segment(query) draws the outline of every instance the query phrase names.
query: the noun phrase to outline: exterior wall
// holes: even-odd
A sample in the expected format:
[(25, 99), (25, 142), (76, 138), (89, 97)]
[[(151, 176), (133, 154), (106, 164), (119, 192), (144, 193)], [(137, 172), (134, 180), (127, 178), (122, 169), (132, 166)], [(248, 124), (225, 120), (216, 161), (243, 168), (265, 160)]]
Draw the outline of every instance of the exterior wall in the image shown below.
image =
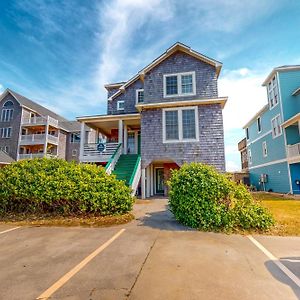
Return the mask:
[[(79, 162), (79, 156), (80, 146), (80, 142), (72, 143), (71, 142), (71, 133), (68, 133), (66, 137), (66, 160), (69, 161), (74, 161)], [(73, 150), (76, 150), (76, 155), (73, 155)]]
[(13, 113), (13, 117), (11, 121), (7, 122), (1, 122), (0, 120), (0, 128), (11, 127), (12, 129), (11, 138), (1, 138), (0, 136), (0, 147), (8, 146), (9, 148), (8, 155), (12, 157), (12, 158), (16, 160), (17, 159), (18, 147), (20, 129), (20, 125), (22, 116), (22, 108), (19, 104), (14, 98), (14, 97), (9, 94), (0, 102), (0, 117), (2, 112), (3, 106), (6, 101), (11, 100), (14, 104), (13, 109), (14, 109)]
[[(212, 66), (193, 57), (182, 52), (176, 52), (151, 70), (145, 75), (144, 84), (144, 103), (154, 103), (171, 101), (182, 100), (189, 100), (203, 98), (211, 98), (218, 97), (216, 69)], [(163, 98), (163, 75), (168, 74), (186, 72), (190, 71), (195, 71), (196, 81), (196, 95), (192, 96)]]
[(65, 159), (66, 159), (66, 155), (67, 133), (64, 131), (60, 130), (59, 135), (59, 141), (57, 150), (58, 158)]
[(296, 180), (299, 180), (300, 182), (300, 163), (296, 163), (294, 164), (290, 164), (291, 181), (292, 185), (293, 194), (300, 194), (300, 185), (298, 185), (296, 184)]
[(287, 145), (292, 145), (300, 142), (299, 128), (298, 125), (292, 125), (286, 128), (285, 127), (286, 137)]
[(147, 110), (142, 112), (141, 123), (141, 145), (142, 167), (144, 168), (153, 161), (158, 161), (171, 160), (178, 164), (179, 166), (186, 162), (201, 162), (212, 165), (221, 171), (225, 171), (225, 161), (224, 148), (223, 127), (222, 110), (219, 104), (213, 105), (202, 105), (198, 106), (199, 127), (199, 142), (189, 142), (167, 143), (163, 143), (162, 110), (160, 109)]
[[(121, 94), (117, 97), (112, 100), (108, 100), (108, 114), (123, 114), (136, 113), (138, 112), (135, 107), (136, 103), (136, 90), (139, 89), (143, 89), (143, 83), (139, 80), (135, 82), (130, 86)], [(124, 101), (124, 106), (125, 104), (124, 110), (117, 110), (117, 102), (120, 101)]]
[(250, 179), (251, 185), (252, 185), (256, 186), (257, 190), (263, 190), (263, 186), (259, 185), (259, 181), (261, 174), (268, 174), (268, 181), (265, 185), (265, 190), (267, 191), (271, 190), (274, 192), (286, 193), (290, 192), (289, 178), (288, 169), (288, 165), (286, 162), (282, 162), (284, 163), (275, 164), (263, 167), (252, 169), (251, 168), (250, 175)]
[(292, 94), (296, 89), (300, 87), (300, 71), (291, 71), (287, 72), (279, 72), (278, 75), (279, 80), (281, 97), (283, 105), (283, 117), (284, 121), (288, 120), (290, 118), (300, 112), (300, 95), (296, 96), (292, 96)]

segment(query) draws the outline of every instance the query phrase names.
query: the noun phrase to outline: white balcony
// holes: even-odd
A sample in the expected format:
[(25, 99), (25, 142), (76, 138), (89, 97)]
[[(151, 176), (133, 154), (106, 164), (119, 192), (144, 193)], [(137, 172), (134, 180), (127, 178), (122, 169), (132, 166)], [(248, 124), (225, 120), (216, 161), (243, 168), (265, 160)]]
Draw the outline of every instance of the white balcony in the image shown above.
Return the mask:
[(55, 119), (49, 116), (43, 116), (39, 117), (26, 117), (22, 118), (22, 125), (25, 126), (29, 126), (46, 125), (48, 124), (54, 127), (58, 127), (58, 120)]
[(287, 158), (290, 160), (300, 160), (300, 143), (296, 143), (298, 144), (288, 145), (287, 146)]
[(57, 155), (50, 154), (46, 154), (46, 155), (43, 153), (30, 153), (28, 154), (19, 154), (19, 160), (27, 159), (42, 158), (44, 157), (51, 158), (57, 157)]
[(20, 144), (21, 145), (33, 145), (44, 144), (46, 141), (46, 137), (48, 142), (57, 145), (58, 143), (58, 138), (59, 137), (48, 134), (49, 135), (43, 134), (31, 134), (27, 135), (21, 135)]

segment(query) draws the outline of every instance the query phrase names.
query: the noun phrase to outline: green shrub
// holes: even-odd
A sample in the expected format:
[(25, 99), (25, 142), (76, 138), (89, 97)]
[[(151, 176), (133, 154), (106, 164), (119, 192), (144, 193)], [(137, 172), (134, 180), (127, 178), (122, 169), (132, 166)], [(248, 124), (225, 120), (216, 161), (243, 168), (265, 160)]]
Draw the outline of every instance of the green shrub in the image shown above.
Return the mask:
[(265, 230), (272, 226), (274, 222), (272, 217), (267, 210), (255, 203), (245, 186), (241, 185), (237, 185), (225, 175), (219, 173), (212, 167), (198, 163), (184, 164), (180, 169), (172, 171), (172, 175), (168, 183), (170, 188), (169, 197), (169, 204), (171, 210), (178, 221), (188, 226), (205, 230), (223, 230), (227, 231), (235, 228), (250, 229), (258, 229)]
[(116, 180), (115, 176), (106, 174), (104, 168), (94, 165), (70, 163), (63, 160), (55, 159), (36, 159), (32, 160), (25, 160), (14, 163), (4, 168), (0, 169), (0, 213), (13, 212), (51, 212), (67, 214), (72, 213), (96, 213), (100, 215), (109, 215), (122, 214), (131, 210), (133, 202), (129, 188), (121, 181)]

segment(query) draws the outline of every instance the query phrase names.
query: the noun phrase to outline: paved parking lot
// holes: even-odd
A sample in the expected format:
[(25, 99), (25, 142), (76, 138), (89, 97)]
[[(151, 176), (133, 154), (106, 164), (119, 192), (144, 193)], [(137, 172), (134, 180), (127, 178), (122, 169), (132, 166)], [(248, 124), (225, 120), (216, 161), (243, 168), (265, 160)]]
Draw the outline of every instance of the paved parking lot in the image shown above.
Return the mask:
[(166, 200), (160, 199), (147, 204), (139, 204), (134, 207), (137, 220), (127, 225), (104, 228), (66, 228), (44, 227), (21, 227), (16, 229), (12, 226), (0, 225), (0, 299), (14, 299), (22, 300), (31, 299), (178, 299), (300, 299), (300, 238), (284, 237), (254, 236), (254, 242), (245, 236), (205, 233), (187, 229), (177, 223), (166, 209)]

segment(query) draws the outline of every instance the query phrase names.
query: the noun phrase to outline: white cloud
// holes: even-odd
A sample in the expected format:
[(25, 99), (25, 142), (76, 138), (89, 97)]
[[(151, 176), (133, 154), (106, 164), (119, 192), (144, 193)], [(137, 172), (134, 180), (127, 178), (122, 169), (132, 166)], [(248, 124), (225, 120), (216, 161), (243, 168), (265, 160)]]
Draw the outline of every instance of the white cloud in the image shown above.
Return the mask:
[(226, 163), (226, 171), (229, 172), (239, 171), (241, 169), (239, 165), (238, 165), (236, 161), (227, 160)]
[(242, 128), (262, 106), (267, 103), (267, 96), (265, 88), (261, 86), (264, 80), (270, 71), (272, 69), (257, 72), (246, 68), (240, 68), (240, 69), (228, 71), (224, 70), (224, 74), (219, 81), (219, 96), (228, 96), (228, 101), (224, 110), (224, 129)]
[(4, 88), (2, 84), (0, 84), (0, 92), (1, 94), (4, 90)]

